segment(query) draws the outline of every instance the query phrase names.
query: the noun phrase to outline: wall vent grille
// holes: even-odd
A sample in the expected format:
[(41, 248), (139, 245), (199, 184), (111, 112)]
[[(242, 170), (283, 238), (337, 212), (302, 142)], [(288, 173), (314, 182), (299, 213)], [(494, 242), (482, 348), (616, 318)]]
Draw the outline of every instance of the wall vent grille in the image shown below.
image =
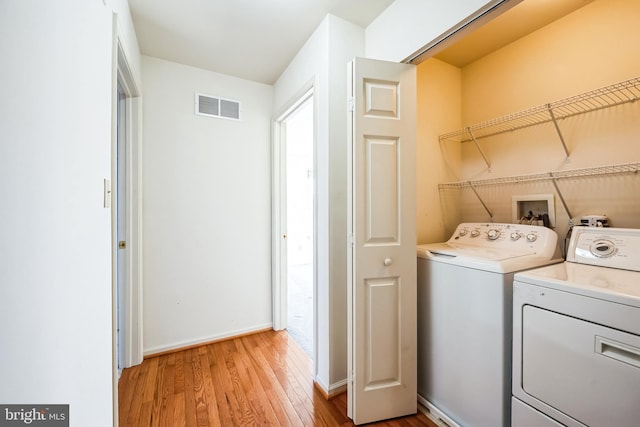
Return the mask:
[(211, 117), (215, 117), (236, 120), (240, 120), (240, 114), (241, 110), (239, 101), (231, 100), (199, 93), (195, 93), (195, 114)]

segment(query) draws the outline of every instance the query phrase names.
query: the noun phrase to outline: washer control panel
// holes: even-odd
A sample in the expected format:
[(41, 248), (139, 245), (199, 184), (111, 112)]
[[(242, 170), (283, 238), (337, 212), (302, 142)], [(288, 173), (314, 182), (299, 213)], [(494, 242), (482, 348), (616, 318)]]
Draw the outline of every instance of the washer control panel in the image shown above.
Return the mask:
[(603, 228), (585, 227), (574, 227), (572, 233), (566, 261), (635, 271), (640, 271), (640, 229)]
[(553, 230), (541, 226), (501, 223), (460, 223), (447, 243), (458, 246), (465, 246), (484, 247), (505, 250), (512, 250), (516, 252), (524, 251), (540, 253), (551, 251), (553, 254), (557, 240), (557, 235)]

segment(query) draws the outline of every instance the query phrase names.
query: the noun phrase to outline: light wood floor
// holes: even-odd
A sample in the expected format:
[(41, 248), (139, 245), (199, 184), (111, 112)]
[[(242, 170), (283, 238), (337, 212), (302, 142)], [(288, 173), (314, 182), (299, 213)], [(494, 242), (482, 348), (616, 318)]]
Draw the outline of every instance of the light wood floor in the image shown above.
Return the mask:
[[(311, 360), (285, 331), (270, 331), (147, 359), (140, 365), (124, 370), (119, 383), (119, 426), (143, 427), (148, 426), (221, 426), (225, 427), (258, 425), (263, 426), (354, 426), (346, 416), (346, 393), (327, 401), (313, 385)], [(409, 426), (421, 426), (436, 427), (424, 415), (420, 414), (371, 425), (392, 427)]]

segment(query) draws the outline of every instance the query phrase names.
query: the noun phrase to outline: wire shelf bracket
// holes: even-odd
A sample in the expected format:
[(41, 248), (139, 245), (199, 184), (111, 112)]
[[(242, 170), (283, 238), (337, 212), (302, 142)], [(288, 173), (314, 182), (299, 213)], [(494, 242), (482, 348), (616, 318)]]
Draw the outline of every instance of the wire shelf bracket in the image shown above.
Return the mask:
[(470, 127), (467, 127), (466, 129), (480, 154), (489, 169), (491, 168), (491, 164), (484, 152), (479, 144)]
[(493, 215), (492, 213), (483, 200), (473, 185), (471, 181), (468, 181), (469, 186), (475, 194), (481, 204), (488, 214), (491, 219), (492, 221), (493, 219)]
[(571, 213), (567, 203), (557, 183), (558, 179), (558, 178), (554, 177), (550, 172), (551, 181), (563, 206), (568, 216), (568, 218), (573, 218), (573, 216)]
[(553, 122), (556, 131), (560, 140), (566, 156), (567, 160), (569, 159), (570, 154), (563, 136), (554, 113), (553, 108), (551, 104), (547, 104), (547, 106), (551, 119)]

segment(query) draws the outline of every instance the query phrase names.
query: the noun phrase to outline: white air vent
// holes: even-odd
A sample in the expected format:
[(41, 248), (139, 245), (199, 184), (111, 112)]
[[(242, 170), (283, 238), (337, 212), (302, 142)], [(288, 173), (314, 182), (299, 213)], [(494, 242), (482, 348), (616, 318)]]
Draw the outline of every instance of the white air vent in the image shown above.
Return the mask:
[(236, 120), (240, 120), (240, 102), (197, 93), (195, 95), (195, 114), (204, 116), (224, 118)]

